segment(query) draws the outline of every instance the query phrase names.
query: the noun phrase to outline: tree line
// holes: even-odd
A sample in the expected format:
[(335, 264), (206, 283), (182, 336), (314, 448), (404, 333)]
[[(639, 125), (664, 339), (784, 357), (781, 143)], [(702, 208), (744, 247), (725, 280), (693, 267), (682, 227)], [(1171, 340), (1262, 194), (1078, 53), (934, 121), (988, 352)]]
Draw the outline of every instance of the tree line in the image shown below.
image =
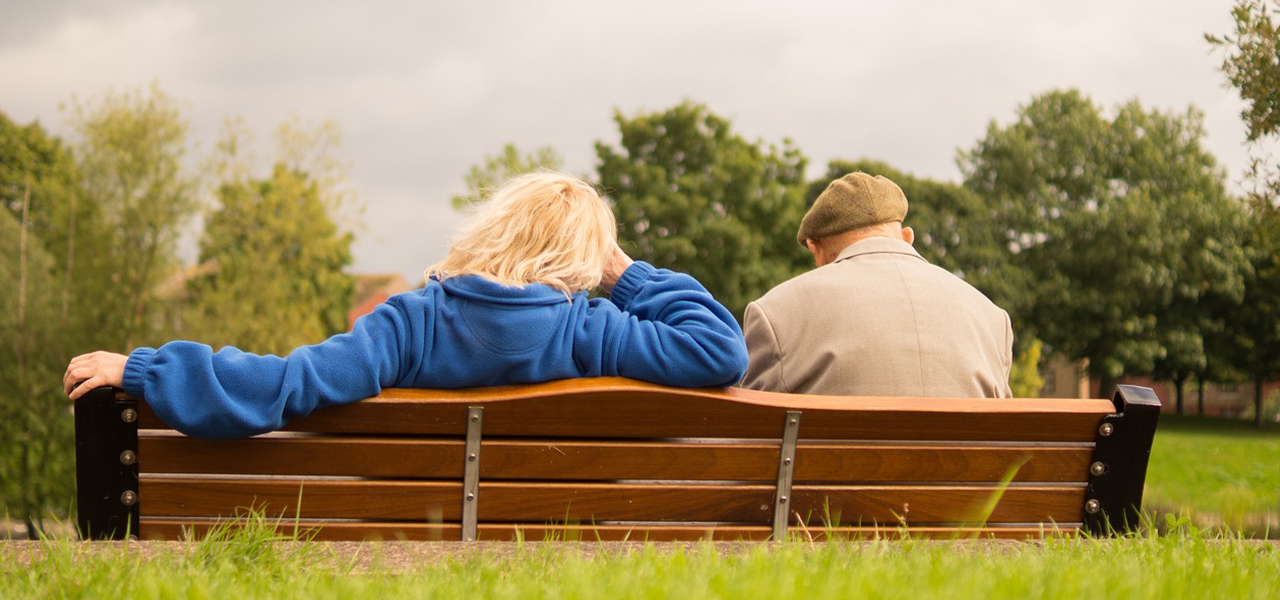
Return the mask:
[[(1012, 122), (993, 121), (982, 138), (957, 154), (964, 181), (956, 183), (921, 178), (877, 160), (831, 160), (816, 178), (805, 177), (808, 159), (786, 139), (777, 145), (748, 140), (733, 131), (730, 122), (699, 103), (685, 102), (665, 110), (613, 116), (620, 135), (617, 144), (598, 142), (595, 181), (614, 204), (622, 247), (637, 257), (694, 275), (740, 318), (747, 304), (781, 282), (812, 268), (812, 259), (794, 239), (800, 218), (830, 181), (855, 170), (886, 176), (900, 185), (911, 203), (906, 223), (917, 230), (916, 247), (927, 260), (966, 279), (1011, 313), (1017, 339), (1016, 396), (1036, 396), (1042, 384), (1037, 372), (1042, 349), (1084, 364), (1105, 395), (1122, 376), (1147, 376), (1174, 383), (1180, 411), (1186, 381), (1233, 382), (1251, 378), (1260, 385), (1276, 375), (1277, 347), (1246, 323), (1280, 322), (1280, 311), (1255, 298), (1268, 283), (1269, 242), (1280, 234), (1265, 209), (1228, 193), (1227, 174), (1205, 147), (1201, 114), (1194, 109), (1176, 113), (1147, 108), (1135, 100), (1109, 110), (1075, 89), (1041, 93), (1019, 108)], [(485, 186), (527, 170), (561, 167), (559, 156), (551, 147), (524, 154), (513, 145), (472, 168), (468, 193), (454, 199), (459, 207), (484, 196)], [(1259, 394), (1255, 413), (1264, 414)]]
[[(213, 152), (201, 161), (188, 160), (189, 128), (180, 103), (156, 87), (73, 101), (67, 113), (73, 139), (61, 140), (37, 123), (19, 124), (0, 112), (0, 351), (0, 502), (9, 517), (25, 520), (30, 536), (40, 535), (44, 514), (69, 514), (74, 495), (74, 440), (71, 406), (61, 391), (61, 374), (72, 355), (102, 349), (125, 353), (141, 345), (156, 345), (178, 336), (265, 353), (280, 353), (344, 330), (354, 286), (350, 273), (352, 234), (336, 220), (348, 195), (340, 167), (332, 155), (340, 139), (334, 125), (309, 126), (290, 120), (279, 127), (274, 158), (260, 163), (248, 154), (252, 135), (239, 121), (229, 120)], [(196, 215), (204, 218), (196, 266), (184, 268), (177, 256), (177, 237)]]

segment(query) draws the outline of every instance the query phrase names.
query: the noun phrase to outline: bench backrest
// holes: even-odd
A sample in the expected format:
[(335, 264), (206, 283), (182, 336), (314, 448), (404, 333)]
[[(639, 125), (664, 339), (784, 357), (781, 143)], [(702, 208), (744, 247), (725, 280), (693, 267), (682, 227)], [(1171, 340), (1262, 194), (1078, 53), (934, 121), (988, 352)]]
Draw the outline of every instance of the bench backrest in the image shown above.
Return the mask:
[(76, 402), (80, 531), (90, 537), (176, 538), (255, 508), (325, 539), (598, 539), (766, 539), (799, 531), (818, 539), (828, 535), (1033, 536), (1052, 531), (1101, 533), (1135, 526), (1160, 401), (1147, 389), (1123, 386), (1114, 401), (1045, 399), (995, 400), (805, 396), (746, 391), (675, 389), (613, 377), (472, 390), (390, 390), (370, 400), (322, 410), (293, 422), (284, 431), (242, 440), (195, 440), (168, 429), (143, 402), (104, 387)]

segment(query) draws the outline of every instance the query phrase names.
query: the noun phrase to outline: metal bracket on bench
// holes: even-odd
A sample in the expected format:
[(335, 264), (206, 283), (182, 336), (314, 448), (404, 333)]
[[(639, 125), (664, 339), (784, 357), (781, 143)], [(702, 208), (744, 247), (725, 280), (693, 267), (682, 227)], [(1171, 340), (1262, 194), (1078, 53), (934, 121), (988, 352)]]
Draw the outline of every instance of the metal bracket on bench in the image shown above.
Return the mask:
[(1150, 388), (1119, 384), (1113, 401), (1117, 412), (1104, 418), (1099, 426), (1086, 489), (1083, 521), (1085, 530), (1095, 536), (1109, 535), (1136, 530), (1140, 524), (1140, 511), (1148, 462), (1161, 405), (1160, 400)]
[(136, 400), (117, 397), (117, 388), (103, 387), (89, 392), (75, 401), (75, 442), (78, 515), (77, 525), (81, 539), (125, 539), (139, 534), (138, 410)]
[(469, 407), (467, 415), (464, 473), (461, 537), (462, 541), (473, 541), (477, 540), (478, 524), (478, 492), (482, 424), (483, 416), (483, 407)]
[(792, 484), (795, 465), (798, 435), (801, 411), (787, 411), (784, 423), (784, 430), (782, 444), (779, 457), (779, 463), (777, 487), (774, 504), (774, 514), (772, 540), (781, 541), (786, 539), (787, 529), (792, 498)]

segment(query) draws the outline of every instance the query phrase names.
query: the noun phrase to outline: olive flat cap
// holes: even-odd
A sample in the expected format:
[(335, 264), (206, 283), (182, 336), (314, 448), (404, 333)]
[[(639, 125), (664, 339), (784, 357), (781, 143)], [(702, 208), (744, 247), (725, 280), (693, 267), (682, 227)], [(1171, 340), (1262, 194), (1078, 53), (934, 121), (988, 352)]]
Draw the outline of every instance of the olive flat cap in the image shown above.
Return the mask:
[(908, 210), (907, 199), (899, 186), (883, 176), (873, 176), (859, 171), (844, 176), (830, 183), (803, 218), (798, 233), (798, 241), (803, 246), (808, 239), (818, 239), (860, 228), (904, 219)]

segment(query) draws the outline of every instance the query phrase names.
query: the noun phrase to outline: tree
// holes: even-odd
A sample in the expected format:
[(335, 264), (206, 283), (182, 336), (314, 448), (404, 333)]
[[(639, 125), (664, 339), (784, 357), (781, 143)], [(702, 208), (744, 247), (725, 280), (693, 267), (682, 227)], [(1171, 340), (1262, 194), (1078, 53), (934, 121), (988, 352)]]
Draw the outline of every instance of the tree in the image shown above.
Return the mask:
[(65, 514), (74, 496), (73, 424), (59, 384), (74, 329), (68, 327), (68, 318), (75, 316), (68, 308), (69, 267), (77, 252), (66, 243), (75, 230), (77, 176), (73, 161), (59, 140), (47, 134), (38, 124), (18, 125), (0, 112), (0, 342), (0, 458), (0, 504), (7, 514), (25, 521), (30, 538), (42, 536), (44, 516), (50, 512)]
[(193, 215), (197, 207), (195, 181), (183, 168), (188, 127), (177, 102), (153, 84), (149, 89), (121, 93), (109, 92), (99, 99), (74, 103), (70, 119), (80, 137), (75, 149), (85, 197), (93, 200), (100, 210), (94, 234), (107, 237), (105, 250), (95, 257), (94, 272), (111, 274), (111, 291), (97, 297), (90, 313), (102, 336), (100, 348), (128, 351), (140, 342), (155, 339), (150, 320), (157, 285), (169, 275), (176, 264), (176, 241), (180, 227)]
[(464, 179), (468, 192), (464, 194), (453, 196), (452, 203), (455, 209), (461, 209), (483, 199), (509, 179), (521, 175), (542, 170), (558, 171), (562, 168), (563, 160), (553, 148), (548, 146), (541, 147), (523, 156), (514, 144), (506, 144), (499, 154), (485, 157), (482, 163), (471, 167)]
[[(207, 216), (198, 254), (203, 268), (189, 281), (195, 337), (215, 345), (230, 345), (260, 353), (286, 354), (297, 346), (318, 342), (347, 328), (346, 318), (354, 289), (354, 280), (343, 270), (350, 265), (352, 234), (340, 228), (334, 217), (344, 198), (336, 180), (327, 176), (328, 154), (337, 143), (336, 130), (327, 124), (328, 134), (316, 136), (297, 135), (297, 127), (287, 127), (280, 132), (282, 149), (269, 177), (251, 178), (236, 150), (244, 145), (241, 133), (231, 129), (218, 146), (225, 155), (216, 171), (224, 177), (216, 191), (216, 205)], [(321, 170), (318, 174), (303, 169), (304, 163)], [(305, 147), (320, 147), (320, 153), (302, 151)]]
[(1057, 352), (1075, 360), (1087, 360), (1090, 375), (1101, 382), (1101, 393), (1107, 395), (1122, 374), (1152, 374), (1158, 362), (1174, 354), (1202, 352), (1202, 345), (1181, 343), (1163, 332), (1195, 331), (1200, 324), (1194, 307), (1212, 292), (1238, 300), (1243, 293), (1243, 272), (1247, 267), (1239, 238), (1240, 205), (1226, 194), (1223, 174), (1202, 144), (1201, 114), (1192, 109), (1181, 115), (1143, 109), (1136, 101), (1120, 106), (1111, 120), (1089, 99), (1076, 91), (1053, 91), (1037, 97), (1019, 109), (1016, 122), (1004, 127), (992, 122), (985, 137), (959, 158), (966, 186), (989, 201), (1015, 267), (1024, 271), (1023, 280), (1034, 282), (1023, 318), (1034, 334)]
[(1280, 87), (1280, 26), (1274, 21), (1266, 3), (1261, 0), (1238, 0), (1232, 11), (1236, 29), (1234, 34), (1221, 35), (1206, 34), (1206, 40), (1213, 45), (1227, 50), (1228, 54), (1221, 67), (1230, 85), (1239, 92), (1246, 105), (1241, 117), (1246, 125), (1249, 142), (1259, 141), (1280, 131), (1280, 97), (1275, 93)]
[(1254, 412), (1255, 424), (1261, 427), (1265, 416), (1263, 391), (1266, 383), (1280, 375), (1280, 210), (1256, 210), (1251, 215), (1248, 244), (1253, 269), (1246, 280), (1244, 298), (1239, 308), (1227, 314), (1227, 323), (1234, 366), (1254, 381)]
[(1253, 379), (1255, 390), (1255, 423), (1261, 426), (1263, 419), (1263, 387), (1265, 382), (1280, 375), (1280, 258), (1280, 171), (1273, 158), (1264, 152), (1264, 144), (1280, 139), (1280, 78), (1280, 29), (1266, 3), (1259, 0), (1239, 0), (1232, 9), (1236, 32), (1221, 36), (1206, 33), (1206, 40), (1228, 52), (1221, 67), (1229, 84), (1238, 91), (1246, 106), (1242, 116), (1252, 148), (1251, 165), (1245, 178), (1254, 184), (1248, 198), (1250, 211), (1247, 244), (1253, 269), (1246, 280), (1244, 300), (1238, 309), (1230, 311), (1227, 330), (1235, 366)]
[(780, 147), (750, 142), (733, 132), (729, 121), (710, 112), (704, 105), (685, 102), (665, 111), (626, 116), (614, 113), (621, 137), (618, 148), (602, 142), (597, 143), (599, 185), (613, 199), (623, 248), (638, 258), (693, 275), (740, 319), (748, 302), (811, 265), (811, 260), (794, 238), (804, 211), (805, 182), (803, 175), (806, 158), (785, 139)]
[(1045, 381), (1040, 371), (1040, 367), (1043, 345), (1040, 340), (1033, 338), (1021, 344), (1025, 347), (1015, 355), (1010, 374), (1010, 385), (1012, 396), (1016, 398), (1037, 398), (1045, 385)]

